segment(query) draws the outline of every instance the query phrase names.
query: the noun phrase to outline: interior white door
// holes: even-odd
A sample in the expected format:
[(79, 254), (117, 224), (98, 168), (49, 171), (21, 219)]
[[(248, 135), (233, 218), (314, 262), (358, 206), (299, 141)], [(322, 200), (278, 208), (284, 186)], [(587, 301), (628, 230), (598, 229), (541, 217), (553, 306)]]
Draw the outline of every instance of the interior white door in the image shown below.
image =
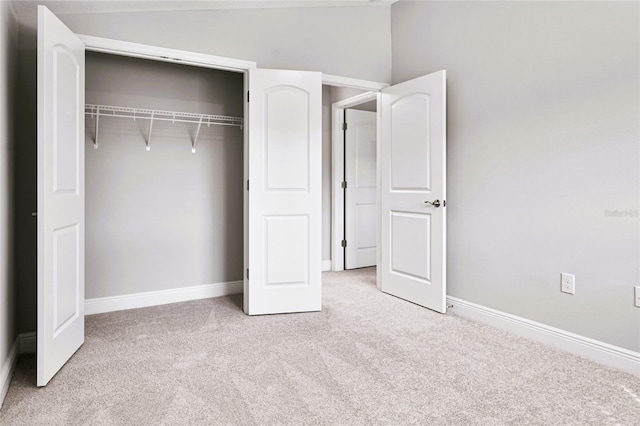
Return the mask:
[(376, 265), (377, 235), (377, 165), (376, 161), (377, 141), (377, 116), (375, 112), (346, 109), (345, 114), (346, 129), (345, 136), (345, 233), (346, 237), (345, 258), (345, 269), (352, 269)]
[(321, 311), (321, 165), (322, 73), (281, 70), (252, 69), (249, 73), (249, 86), (248, 201), (249, 216), (248, 235), (249, 252), (245, 283), (244, 308), (248, 315), (312, 311)]
[(440, 71), (392, 86), (382, 90), (380, 168), (381, 176), (381, 261), (379, 274), (383, 291), (442, 313), (446, 312), (446, 168), (446, 71)]
[(37, 294), (38, 315), (37, 328), (37, 386), (44, 386), (84, 342), (84, 86), (84, 44), (44, 6), (38, 6), (38, 92), (37, 189), (38, 196), (37, 239)]

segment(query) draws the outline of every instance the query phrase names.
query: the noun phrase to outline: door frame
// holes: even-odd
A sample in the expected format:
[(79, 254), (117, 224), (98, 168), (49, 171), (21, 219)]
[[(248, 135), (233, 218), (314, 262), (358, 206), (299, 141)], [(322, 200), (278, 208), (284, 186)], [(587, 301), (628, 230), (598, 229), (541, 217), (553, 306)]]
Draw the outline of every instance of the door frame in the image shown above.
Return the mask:
[[(257, 62), (236, 59), (149, 45), (80, 34), (76, 34), (85, 45), (85, 51), (89, 51), (172, 63), (228, 71), (243, 73), (243, 93), (247, 93), (249, 86), (249, 70), (257, 68)], [(248, 105), (246, 97), (243, 106), (243, 117), (245, 125), (243, 127), (243, 180), (247, 179), (249, 163), (248, 147), (249, 139), (249, 128)], [(243, 271), (248, 267), (248, 245), (249, 241), (248, 222), (249, 218), (248, 205), (248, 191), (244, 189), (243, 200)], [(248, 293), (248, 284), (247, 275), (243, 272), (243, 295)]]
[[(331, 251), (332, 271), (344, 271), (344, 256), (338, 255), (345, 252), (341, 244), (345, 229), (344, 212), (345, 208), (342, 184), (344, 180), (344, 133), (343, 128), (344, 110), (371, 101), (376, 101), (376, 135), (377, 139), (376, 154), (380, 153), (380, 115), (381, 99), (380, 92), (387, 84), (375, 91), (370, 91), (336, 102), (332, 104), (332, 205), (331, 228)], [(379, 155), (376, 155), (376, 199), (379, 204), (380, 192), (380, 162)], [(379, 241), (380, 233), (380, 222), (378, 219), (376, 234)], [(379, 265), (381, 253), (378, 246), (376, 259)], [(380, 290), (380, 284), (378, 279), (377, 286)]]
[[(85, 50), (95, 52), (167, 62), (243, 73), (244, 77), (244, 91), (248, 91), (248, 72), (258, 67), (256, 62), (144, 44), (106, 38), (76, 33), (85, 46)], [(336, 183), (339, 188), (341, 180), (336, 180), (336, 161), (342, 162), (344, 155), (341, 144), (337, 140), (336, 130), (337, 122), (342, 122), (339, 110), (377, 99), (377, 120), (379, 124), (380, 99), (379, 92), (390, 85), (386, 83), (322, 73), (322, 85), (351, 88), (369, 91), (360, 95), (340, 101), (332, 105), (332, 187), (331, 254), (332, 270), (344, 270), (344, 264), (342, 257), (336, 265), (337, 258), (335, 245), (336, 226), (341, 227), (340, 235), (342, 235), (345, 226), (341, 215), (339, 224), (335, 219), (335, 200), (337, 196)], [(248, 106), (245, 100), (243, 115), (245, 122), (243, 133), (244, 158), (243, 165), (246, 174), (248, 166)], [(243, 246), (247, 247), (249, 242), (248, 227), (248, 212), (244, 210), (244, 224), (245, 228)], [(244, 190), (243, 205), (248, 206), (248, 191)], [(245, 249), (243, 263), (245, 270), (248, 264), (248, 254)], [(377, 151), (380, 150), (379, 125), (377, 126), (378, 142)], [(244, 273), (244, 291), (248, 284)], [(378, 249), (377, 262), (380, 263), (380, 253)], [(336, 152), (336, 145), (340, 145), (340, 152)], [(377, 172), (379, 180), (379, 161), (378, 159)], [(379, 239), (380, 225), (379, 223), (377, 233)], [(344, 210), (342, 198), (339, 202)], [(336, 160), (336, 154), (342, 157)], [(336, 244), (340, 246), (340, 238)], [(338, 174), (342, 177), (342, 171)], [(379, 193), (377, 197), (379, 203)]]

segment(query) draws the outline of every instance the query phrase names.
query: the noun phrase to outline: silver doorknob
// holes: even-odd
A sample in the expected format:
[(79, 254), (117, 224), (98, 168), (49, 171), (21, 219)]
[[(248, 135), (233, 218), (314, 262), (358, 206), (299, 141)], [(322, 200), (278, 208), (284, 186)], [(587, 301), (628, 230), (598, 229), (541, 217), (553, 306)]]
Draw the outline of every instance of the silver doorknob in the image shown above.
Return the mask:
[(438, 207), (441, 205), (440, 201), (437, 199), (432, 202), (429, 201), (425, 201), (425, 204), (429, 204), (437, 208)]

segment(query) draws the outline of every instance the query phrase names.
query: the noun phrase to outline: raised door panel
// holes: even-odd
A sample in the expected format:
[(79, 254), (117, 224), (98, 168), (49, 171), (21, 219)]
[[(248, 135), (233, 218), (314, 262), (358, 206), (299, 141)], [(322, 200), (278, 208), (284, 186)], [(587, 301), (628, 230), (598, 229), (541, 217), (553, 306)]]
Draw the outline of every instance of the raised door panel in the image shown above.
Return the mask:
[(266, 249), (265, 253), (266, 261), (266, 280), (265, 285), (269, 287), (286, 286), (309, 286), (309, 276), (309, 223), (308, 216), (299, 215), (287, 216), (266, 216), (265, 233)]
[(428, 284), (430, 281), (430, 268), (431, 214), (420, 214), (391, 211), (391, 230), (390, 234), (391, 246), (391, 271), (396, 274), (410, 277)]
[(376, 155), (377, 145), (375, 116), (368, 118), (374, 121), (357, 123), (355, 130), (355, 137), (356, 151), (355, 155), (356, 163), (355, 184), (357, 189), (375, 189), (377, 184), (376, 180), (377, 176), (376, 171)]
[(52, 254), (53, 275), (51, 284), (53, 295), (53, 334), (54, 338), (75, 321), (80, 314), (81, 277), (82, 269), (80, 263), (80, 231), (78, 223), (53, 231)]
[(307, 191), (309, 182), (309, 146), (310, 142), (309, 125), (309, 93), (298, 88), (284, 85), (274, 87), (264, 93), (265, 103), (265, 136), (266, 154), (265, 159), (266, 177), (265, 182), (267, 190), (276, 191)]
[(431, 186), (430, 181), (430, 105), (430, 95), (420, 93), (404, 96), (394, 101), (391, 106), (391, 129), (390, 149), (391, 164), (390, 173), (392, 191), (429, 191)]
[(77, 194), (79, 187), (80, 163), (78, 142), (81, 138), (78, 119), (79, 111), (83, 111), (83, 106), (84, 99), (79, 96), (84, 92), (79, 88), (81, 70), (77, 59), (71, 51), (65, 46), (58, 45), (53, 47), (52, 86), (53, 95), (52, 99), (54, 104), (52, 122), (54, 126), (52, 135), (53, 173), (53, 191), (58, 194), (65, 193)]

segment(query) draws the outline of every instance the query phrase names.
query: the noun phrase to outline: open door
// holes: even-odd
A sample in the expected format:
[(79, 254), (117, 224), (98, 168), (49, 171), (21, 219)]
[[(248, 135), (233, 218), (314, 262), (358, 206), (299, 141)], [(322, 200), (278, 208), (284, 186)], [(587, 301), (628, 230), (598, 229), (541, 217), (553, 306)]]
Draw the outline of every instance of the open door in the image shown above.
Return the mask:
[(44, 386), (84, 342), (84, 129), (84, 44), (44, 6), (38, 6), (38, 121), (37, 160), (38, 209), (37, 226), (37, 288), (38, 321), (37, 330), (37, 386)]
[(345, 116), (346, 129), (345, 134), (345, 180), (346, 184), (345, 197), (345, 232), (346, 236), (345, 259), (345, 269), (361, 268), (376, 265), (377, 245), (377, 163), (376, 159), (377, 141), (377, 116), (376, 112), (345, 109)]
[(379, 275), (382, 291), (442, 313), (446, 312), (446, 148), (446, 71), (440, 71), (389, 87), (382, 91), (380, 160), (381, 186), (380, 192), (381, 232), (381, 259)]
[(248, 182), (248, 264), (245, 279), (244, 310), (248, 315), (314, 311), (321, 310), (321, 170), (322, 152), (321, 127), (322, 73), (278, 70), (252, 69), (249, 74), (249, 105)]

